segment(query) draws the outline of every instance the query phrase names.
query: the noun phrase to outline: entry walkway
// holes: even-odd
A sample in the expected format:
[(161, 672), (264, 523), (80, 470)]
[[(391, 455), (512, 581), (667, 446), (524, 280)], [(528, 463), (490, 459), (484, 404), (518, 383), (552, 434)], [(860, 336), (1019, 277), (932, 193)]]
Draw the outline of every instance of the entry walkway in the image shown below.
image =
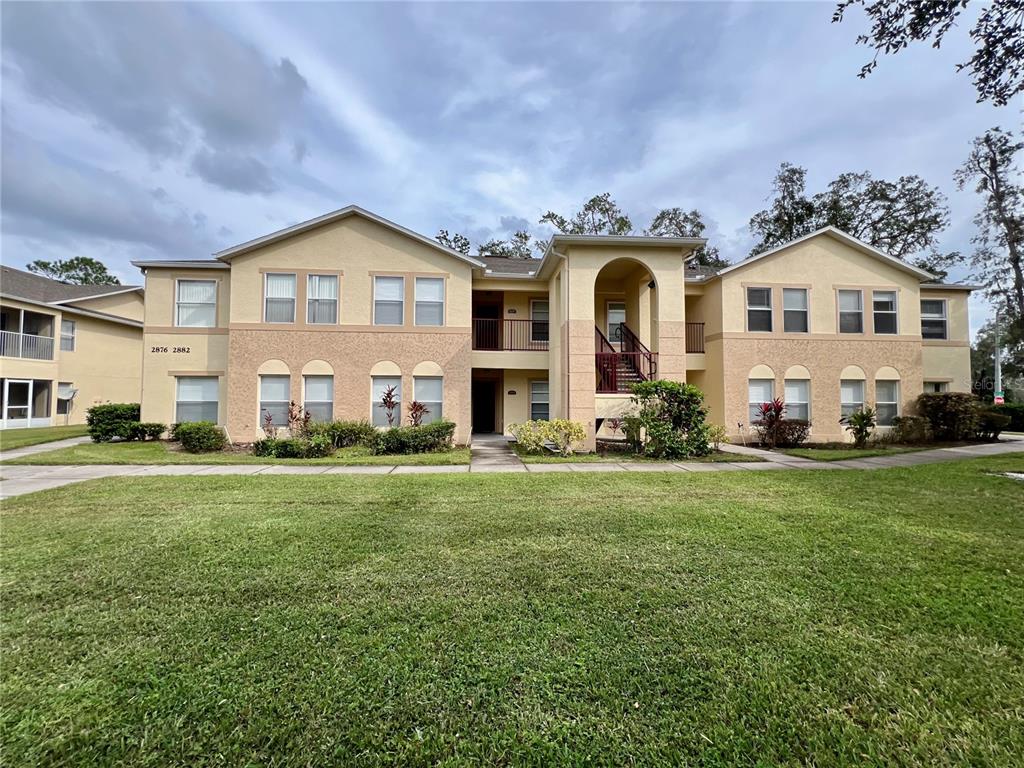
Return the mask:
[(365, 466), (224, 464), (220, 465), (94, 465), (60, 466), (0, 465), (0, 500), (82, 481), (112, 477), (243, 475), (390, 475), (495, 472), (561, 473), (628, 472), (719, 472), (723, 471), (866, 470), (913, 466), (954, 460), (1024, 452), (1024, 438), (1014, 436), (1001, 442), (831, 462), (817, 462), (749, 448), (737, 451), (742, 446), (730, 446), (733, 453), (755, 452), (767, 460), (760, 462), (609, 462), (542, 464), (523, 464), (507, 445), (486, 439), (473, 449), (472, 465), (438, 466)]

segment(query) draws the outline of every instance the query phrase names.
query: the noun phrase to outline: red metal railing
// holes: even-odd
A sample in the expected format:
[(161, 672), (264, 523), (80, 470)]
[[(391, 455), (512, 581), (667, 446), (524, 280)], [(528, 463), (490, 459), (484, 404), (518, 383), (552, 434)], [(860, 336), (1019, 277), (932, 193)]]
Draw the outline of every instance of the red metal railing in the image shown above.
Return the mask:
[(655, 378), (657, 371), (657, 354), (650, 352), (624, 324), (620, 326), (623, 351), (616, 351), (600, 329), (595, 327), (595, 344), (596, 392), (601, 393), (628, 393), (634, 383)]
[(685, 344), (687, 353), (705, 353), (704, 340), (704, 323), (700, 322), (686, 322), (685, 331)]
[(473, 350), (526, 351), (547, 351), (549, 342), (549, 323), (545, 321), (537, 321), (526, 319), (505, 319), (473, 318)]

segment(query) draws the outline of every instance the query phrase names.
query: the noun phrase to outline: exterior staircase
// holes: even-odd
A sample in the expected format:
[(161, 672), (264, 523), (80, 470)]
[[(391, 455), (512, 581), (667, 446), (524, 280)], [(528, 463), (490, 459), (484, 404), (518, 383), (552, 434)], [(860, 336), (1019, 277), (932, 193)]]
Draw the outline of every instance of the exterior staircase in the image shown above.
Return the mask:
[(628, 327), (623, 324), (619, 327), (622, 338), (621, 351), (613, 347), (600, 329), (595, 326), (595, 364), (597, 376), (596, 389), (597, 393), (628, 393), (635, 383), (655, 378), (657, 370), (657, 355), (649, 350)]

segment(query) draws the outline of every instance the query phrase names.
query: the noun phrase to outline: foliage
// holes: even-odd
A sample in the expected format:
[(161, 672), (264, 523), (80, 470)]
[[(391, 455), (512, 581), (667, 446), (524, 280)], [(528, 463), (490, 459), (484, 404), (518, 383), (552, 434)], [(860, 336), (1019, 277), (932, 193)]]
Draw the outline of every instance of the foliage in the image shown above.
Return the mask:
[(784, 401), (780, 398), (774, 398), (772, 401), (761, 403), (758, 409), (757, 417), (753, 424), (758, 433), (760, 444), (769, 449), (774, 449), (777, 444), (779, 426), (785, 417), (786, 409)]
[[(682, 208), (676, 207), (662, 210), (656, 214), (645, 234), (652, 236), (675, 237), (692, 237), (703, 238), (706, 228), (701, 212), (695, 209), (685, 212)], [(692, 259), (690, 263), (717, 268), (728, 266), (729, 261), (721, 256), (718, 247), (705, 245), (694, 250)]]
[(589, 199), (577, 213), (568, 218), (549, 210), (540, 219), (540, 223), (547, 223), (560, 232), (566, 234), (629, 235), (634, 229), (631, 221), (607, 192)]
[(389, 427), (394, 427), (396, 411), (400, 403), (396, 397), (397, 388), (394, 386), (388, 386), (385, 390), (380, 399), (380, 403), (384, 409), (387, 421)]
[(556, 452), (564, 456), (573, 455), (575, 446), (586, 438), (586, 431), (583, 425), (577, 422), (565, 419), (552, 419), (543, 422), (545, 433), (549, 441), (554, 444)]
[[(1017, 139), (1012, 132), (994, 128), (974, 140), (969, 157), (954, 176), (960, 190), (972, 185), (983, 200), (983, 207), (973, 219), (978, 231), (972, 239), (975, 249), (971, 257), (974, 278), (984, 283), (989, 296), (1005, 308), (1011, 323), (1024, 323), (1024, 183), (1015, 159), (1024, 147), (1024, 142)], [(1024, 334), (1018, 326), (1018, 337)]]
[(167, 431), (167, 425), (162, 423), (154, 422), (144, 422), (139, 426), (141, 426), (145, 439), (155, 440), (160, 438), (163, 433)]
[[(967, 70), (971, 75), (980, 102), (990, 100), (997, 106), (1005, 106), (1024, 89), (1024, 30), (1020, 0), (994, 0), (984, 5), (969, 34), (976, 50), (970, 59), (957, 65), (957, 71)], [(877, 66), (879, 53), (893, 54), (909, 46), (911, 42), (932, 41), (932, 48), (939, 48), (962, 11), (968, 4), (968, 0), (840, 0), (832, 19), (833, 23), (842, 22), (847, 9), (854, 5), (862, 6), (872, 25), (870, 32), (858, 35), (857, 43), (874, 48), (874, 57), (860, 69), (859, 77), (866, 78)]]
[(223, 431), (214, 422), (200, 421), (179, 424), (176, 433), (185, 451), (192, 453), (202, 453), (218, 451), (224, 449), (226, 445), (226, 439)]
[(886, 436), (886, 442), (901, 444), (920, 444), (930, 442), (932, 438), (929, 420), (920, 415), (905, 415), (894, 417), (892, 424), (892, 428)]
[(290, 401), (288, 409), (288, 422), (289, 432), (292, 437), (305, 437), (307, 433), (312, 420), (312, 415), (300, 405), (294, 401)]
[(874, 409), (866, 406), (863, 410), (859, 410), (841, 418), (840, 422), (853, 437), (855, 448), (864, 448), (871, 436), (877, 424), (877, 415)]
[(812, 425), (810, 421), (799, 419), (784, 419), (778, 425), (776, 431), (776, 446), (780, 448), (791, 448), (800, 446), (808, 439)]
[(917, 412), (928, 421), (933, 438), (940, 441), (956, 441), (970, 438), (975, 433), (978, 413), (978, 400), (972, 394), (961, 392), (946, 392), (944, 393), (925, 393), (918, 396), (916, 403)]
[(535, 454), (543, 453), (548, 441), (545, 426), (547, 422), (543, 420), (531, 420), (518, 424), (514, 424), (509, 427), (509, 432), (516, 440), (519, 448), (526, 453)]
[(478, 257), (496, 257), (514, 259), (530, 259), (534, 257), (531, 251), (531, 237), (528, 231), (522, 230), (517, 230), (506, 240), (492, 239), (478, 246)]
[(995, 405), (991, 407), (992, 411), (1009, 416), (1011, 420), (1006, 428), (1015, 432), (1024, 432), (1024, 403), (1008, 403), (1000, 405)]
[(452, 448), (455, 423), (445, 420), (440, 420), (427, 425), (398, 427), (378, 432), (375, 443), (371, 448), (376, 455), (392, 454), (409, 454), (449, 450)]
[(88, 427), (88, 433), (93, 442), (107, 442), (116, 437), (124, 437), (125, 433), (131, 431), (126, 425), (132, 423), (138, 423), (140, 418), (140, 407), (139, 403), (121, 404), (111, 404), (92, 405), (86, 412), (86, 423)]
[(992, 408), (980, 408), (977, 414), (977, 424), (975, 430), (975, 437), (982, 440), (988, 440), (993, 441), (998, 440), (1000, 433), (1010, 425), (1011, 421), (1011, 416), (997, 411)]
[(430, 413), (429, 408), (423, 403), (414, 400), (409, 405), (409, 421), (412, 426), (420, 426), (424, 417)]
[(702, 391), (693, 385), (666, 380), (649, 380), (634, 384), (632, 388), (633, 402), (637, 407), (636, 413), (626, 419), (627, 434), (642, 453), (651, 457), (672, 459), (706, 455), (712, 451), (708, 441), (708, 429)]
[(253, 443), (251, 451), (254, 456), (284, 459), (295, 458), (300, 459), (324, 458), (332, 455), (336, 449), (329, 434), (315, 433), (307, 437), (273, 438), (265, 438)]
[(721, 444), (730, 442), (725, 426), (712, 423), (708, 425), (708, 440), (711, 444), (716, 452), (719, 451)]
[(949, 221), (945, 198), (937, 187), (930, 186), (919, 176), (902, 176), (895, 182), (873, 178), (869, 172), (841, 174), (829, 184), (825, 191), (808, 198), (805, 189), (806, 169), (782, 162), (773, 184), (774, 194), (769, 207), (753, 216), (748, 226), (759, 241), (752, 250), (751, 255), (782, 245), (826, 226), (834, 226), (896, 258), (904, 259), (924, 251), (934, 252), (938, 234)]
[(29, 271), (66, 283), (84, 285), (120, 285), (119, 280), (109, 272), (103, 263), (90, 257), (80, 256), (62, 260), (50, 261), (36, 260), (26, 265)]
[[(1020, 318), (1015, 321), (1007, 321), (1004, 314), (999, 330), (999, 343), (1001, 351), (1002, 373), (1002, 386), (1008, 403), (1018, 399), (1018, 393), (1024, 396), (1024, 318)], [(996, 320), (992, 319), (979, 329), (971, 348), (971, 368), (973, 375), (972, 390), (978, 397), (987, 402), (992, 402), (995, 390), (994, 361), (996, 338)]]
[(321, 435), (327, 436), (335, 448), (345, 448), (357, 445), (372, 446), (377, 434), (377, 430), (369, 421), (341, 421), (312, 423), (308, 429), (308, 436), (312, 438)]
[(442, 229), (437, 234), (435, 239), (444, 246), (465, 255), (469, 255), (471, 246), (470, 240), (465, 236), (459, 233), (449, 234), (448, 230)]

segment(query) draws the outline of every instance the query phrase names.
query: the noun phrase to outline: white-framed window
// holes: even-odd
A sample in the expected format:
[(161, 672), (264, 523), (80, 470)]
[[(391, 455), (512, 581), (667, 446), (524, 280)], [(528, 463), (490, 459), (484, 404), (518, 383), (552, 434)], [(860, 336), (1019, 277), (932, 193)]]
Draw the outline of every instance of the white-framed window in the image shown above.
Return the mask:
[(944, 340), (948, 338), (947, 304), (946, 299), (922, 299), (920, 303), (921, 309), (922, 338)]
[(425, 425), (443, 419), (443, 377), (414, 377), (413, 383), (414, 389), (414, 400), (425, 406), (428, 410), (420, 422)]
[(219, 385), (218, 376), (178, 376), (176, 380), (176, 396), (175, 423), (181, 423), (203, 421), (218, 423)]
[(216, 327), (216, 321), (217, 282), (213, 280), (202, 280), (178, 279), (177, 284), (175, 323), (177, 327)]
[(445, 278), (417, 277), (415, 281), (415, 326), (443, 326), (445, 322)]
[(375, 325), (404, 325), (404, 303), (405, 281), (404, 277), (398, 276), (374, 276), (374, 315), (373, 319)]
[(772, 289), (765, 287), (747, 287), (746, 292), (747, 330), (751, 332), (769, 332), (773, 331), (772, 304)]
[(549, 382), (547, 380), (536, 380), (530, 382), (530, 420), (550, 420)]
[(804, 288), (783, 288), (784, 333), (807, 333), (809, 329), (808, 306), (808, 290)]
[(260, 375), (260, 382), (259, 404), (260, 412), (260, 427), (267, 426), (267, 415), (271, 415), (271, 425), (275, 427), (288, 427), (288, 413), (290, 402), (290, 375)]
[(838, 290), (839, 319), (839, 333), (854, 333), (859, 334), (864, 332), (863, 315), (863, 292), (859, 290)]
[(339, 275), (332, 275), (310, 274), (307, 278), (307, 324), (336, 324), (338, 320), (339, 286)]
[(890, 335), (898, 333), (897, 303), (897, 291), (873, 291), (872, 297), (873, 309), (873, 327), (875, 335)]
[(296, 286), (296, 274), (268, 273), (265, 276), (265, 303), (264, 318), (266, 323), (295, 323)]
[(855, 412), (863, 410), (864, 406), (864, 380), (841, 380), (840, 387), (841, 415), (845, 417)]
[(309, 375), (303, 377), (303, 407), (310, 415), (312, 421), (323, 422), (329, 422), (333, 420), (333, 386), (334, 378), (330, 375)]
[(788, 379), (784, 381), (785, 394), (786, 418), (810, 421), (810, 381), (805, 379)]
[(531, 300), (530, 304), (531, 322), (531, 333), (530, 338), (531, 342), (549, 342), (549, 300)]
[(621, 344), (622, 340), (621, 327), (625, 325), (626, 317), (626, 302), (610, 301), (607, 304), (607, 338), (613, 344)]
[(773, 401), (774, 397), (774, 379), (748, 379), (748, 417), (751, 424), (760, 420), (760, 411), (762, 404)]
[(60, 349), (63, 351), (74, 351), (76, 342), (76, 325), (75, 321), (71, 320), (62, 319), (60, 333)]
[(878, 426), (891, 426), (895, 417), (899, 416), (899, 382), (895, 380), (875, 380), (875, 405)]
[(924, 381), (923, 391), (926, 393), (943, 393), (949, 391), (949, 382), (941, 381)]
[(371, 418), (373, 426), (382, 427), (389, 426), (386, 411), (381, 401), (389, 387), (394, 387), (394, 397), (396, 401), (396, 406), (393, 413), (393, 426), (400, 426), (402, 419), (402, 389), (400, 376), (373, 376), (371, 382)]
[(57, 390), (56, 415), (69, 415), (74, 393), (73, 383), (69, 382), (59, 382)]

